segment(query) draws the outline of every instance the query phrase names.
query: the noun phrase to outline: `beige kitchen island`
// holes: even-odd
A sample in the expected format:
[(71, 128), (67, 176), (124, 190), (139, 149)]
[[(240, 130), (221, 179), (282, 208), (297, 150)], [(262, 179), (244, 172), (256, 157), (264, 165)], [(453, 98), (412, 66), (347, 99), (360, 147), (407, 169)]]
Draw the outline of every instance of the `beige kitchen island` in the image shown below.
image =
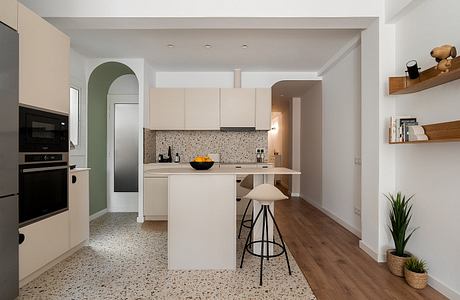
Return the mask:
[[(145, 172), (144, 177), (163, 175), (168, 177), (168, 268), (174, 270), (197, 270), (236, 269), (236, 230), (237, 226), (236, 211), (236, 175), (254, 175), (254, 186), (264, 183), (274, 184), (274, 175), (299, 175), (300, 172), (285, 168), (245, 168), (239, 169), (215, 167), (205, 171), (197, 171), (190, 167), (153, 169)], [(255, 226), (253, 235), (253, 239), (260, 239), (261, 233), (261, 226)], [(259, 210), (260, 206), (254, 203), (253, 210), (256, 215)], [(269, 222), (269, 234), (273, 234), (273, 224)], [(253, 249), (256, 253), (260, 251), (260, 247)], [(274, 207), (271, 208), (274, 213)]]

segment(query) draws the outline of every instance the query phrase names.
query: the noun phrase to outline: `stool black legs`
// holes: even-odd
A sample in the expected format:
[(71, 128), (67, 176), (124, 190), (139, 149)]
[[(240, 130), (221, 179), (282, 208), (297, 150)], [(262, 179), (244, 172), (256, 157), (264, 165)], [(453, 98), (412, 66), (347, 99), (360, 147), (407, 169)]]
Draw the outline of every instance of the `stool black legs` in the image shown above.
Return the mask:
[(271, 218), (272, 218), (275, 225), (276, 229), (278, 233), (283, 247), (286, 259), (288, 267), (289, 275), (292, 275), (290, 265), (289, 260), (286, 249), (285, 244), (278, 226), (274, 217), (270, 209), (270, 207), (268, 207), (268, 211), (270, 214)]
[[(250, 198), (246, 207), (243, 215), (242, 218), (239, 229), (238, 238), (239, 239), (241, 235), (242, 227), (250, 228), (252, 226), (248, 226), (243, 223), (250, 221), (252, 225), (252, 220), (246, 220), (245, 219), (247, 212), (252, 202), (252, 198), (251, 200)], [(250, 218), (252, 219), (252, 217)]]
[[(246, 239), (245, 245), (244, 247), (240, 265), (241, 269), (243, 265), (244, 258), (246, 251), (253, 255), (261, 258), (260, 265), (260, 285), (262, 285), (263, 267), (263, 259), (266, 258), (267, 259), (279, 256), (284, 253), (287, 263), (289, 274), (290, 276), (292, 274), (285, 244), (278, 226), (272, 213), (270, 209), (269, 205), (262, 205), (258, 213), (251, 226), (250, 231)], [(262, 239), (257, 241), (250, 241), (251, 236), (254, 228), (261, 214), (262, 214)], [(269, 236), (268, 227), (268, 219), (269, 215), (272, 219), (281, 241), (281, 244), (275, 241), (275, 237), (273, 237), (273, 241), (270, 241), (268, 237)], [(270, 255), (269, 250), (269, 243), (277, 246), (281, 249), (281, 253)], [(253, 252), (253, 248), (252, 246), (257, 243), (261, 245), (260, 250), (260, 255)]]

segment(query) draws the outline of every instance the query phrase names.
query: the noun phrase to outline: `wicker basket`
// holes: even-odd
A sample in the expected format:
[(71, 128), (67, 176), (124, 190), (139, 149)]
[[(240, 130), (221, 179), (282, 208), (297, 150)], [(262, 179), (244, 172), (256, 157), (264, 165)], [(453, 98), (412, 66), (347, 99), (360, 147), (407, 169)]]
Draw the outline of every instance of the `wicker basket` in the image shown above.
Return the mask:
[(412, 256), (408, 252), (406, 257), (400, 257), (393, 254), (393, 252), (396, 250), (392, 249), (388, 249), (390, 250), (387, 250), (387, 263), (388, 267), (392, 274), (393, 274), (400, 277), (404, 277), (404, 270), (406, 261)]
[(411, 271), (406, 268), (404, 268), (404, 272), (406, 281), (410, 286), (416, 289), (424, 289), (427, 285), (428, 278), (428, 274), (426, 272), (424, 273), (418, 273)]

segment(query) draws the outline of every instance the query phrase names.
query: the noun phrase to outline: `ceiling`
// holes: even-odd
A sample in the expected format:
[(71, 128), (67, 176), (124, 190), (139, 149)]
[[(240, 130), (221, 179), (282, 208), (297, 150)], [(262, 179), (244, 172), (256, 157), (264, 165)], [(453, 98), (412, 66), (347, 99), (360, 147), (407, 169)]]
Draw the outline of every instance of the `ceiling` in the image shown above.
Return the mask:
[[(72, 47), (78, 52), (92, 58), (110, 57), (115, 58), (144, 58), (158, 71), (229, 71), (236, 68), (240, 68), (244, 71), (296, 71), (313, 72), (317, 71), (335, 54), (360, 32), (355, 29), (78, 29), (60, 28), (71, 37)], [(241, 45), (248, 45), (245, 50)], [(169, 48), (170, 43), (175, 46)], [(204, 46), (211, 45), (210, 49)]]

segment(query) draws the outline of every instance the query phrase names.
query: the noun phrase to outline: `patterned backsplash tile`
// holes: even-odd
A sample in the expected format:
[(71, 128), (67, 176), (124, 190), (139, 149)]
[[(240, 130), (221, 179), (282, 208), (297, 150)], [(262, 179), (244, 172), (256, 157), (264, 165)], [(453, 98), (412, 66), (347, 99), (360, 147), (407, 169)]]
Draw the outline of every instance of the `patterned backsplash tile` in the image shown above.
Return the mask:
[(219, 153), (222, 162), (256, 162), (256, 148), (264, 148), (267, 152), (268, 144), (268, 133), (265, 131), (241, 132), (203, 131), (155, 131), (155, 147), (153, 148), (149, 141), (148, 147), (145, 139), (144, 144), (145, 152), (149, 152), (149, 155), (144, 154), (145, 158), (147, 155), (150, 158), (154, 152), (154, 158), (157, 159), (158, 154), (167, 154), (168, 150), (168, 145), (172, 147), (173, 157), (177, 152), (181, 157), (181, 161), (186, 162), (191, 161), (196, 155), (205, 155), (211, 153)]
[(144, 163), (152, 163), (156, 162), (156, 135), (155, 131), (150, 130), (144, 128)]

